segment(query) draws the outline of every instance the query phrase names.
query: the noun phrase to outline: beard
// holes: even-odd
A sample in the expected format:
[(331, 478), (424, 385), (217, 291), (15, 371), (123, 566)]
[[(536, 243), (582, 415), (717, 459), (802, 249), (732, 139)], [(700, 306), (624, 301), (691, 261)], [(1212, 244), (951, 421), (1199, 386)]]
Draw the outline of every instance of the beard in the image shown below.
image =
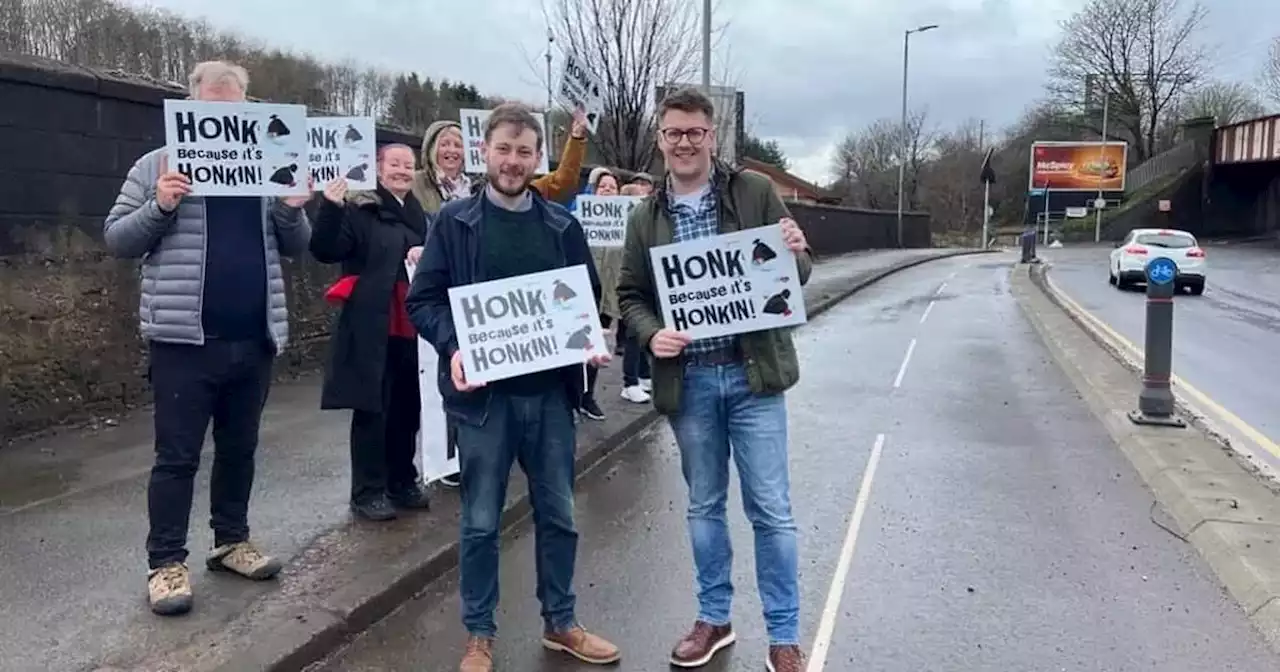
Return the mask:
[[(521, 175), (516, 175), (499, 170), (489, 173), (489, 184), (497, 191), (502, 194), (509, 197), (514, 197), (522, 195), (529, 187), (533, 176), (529, 173), (525, 173)], [(518, 183), (517, 186), (509, 186), (512, 181)]]

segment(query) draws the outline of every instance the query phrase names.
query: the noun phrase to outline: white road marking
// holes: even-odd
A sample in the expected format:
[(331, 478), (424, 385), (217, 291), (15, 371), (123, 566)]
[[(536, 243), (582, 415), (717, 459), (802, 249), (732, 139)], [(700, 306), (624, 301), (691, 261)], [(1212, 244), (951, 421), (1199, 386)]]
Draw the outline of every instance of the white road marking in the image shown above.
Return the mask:
[(947, 282), (943, 282), (940, 286), (936, 292), (935, 296), (941, 296), (943, 292), (947, 286)]
[(878, 434), (866, 466), (856, 499), (854, 509), (839, 557), (837, 565), (821, 616), (819, 625), (810, 654), (806, 672), (823, 672), (833, 636), (836, 619), (839, 612), (845, 585), (850, 571), (858, 534), (869, 501), (871, 486), (883, 449), (886, 438), (885, 434)]
[(907, 349), (905, 356), (897, 373), (893, 386), (895, 388), (900, 388), (913, 352), (916, 345), (916, 339), (912, 339)]
[(948, 280), (953, 279), (956, 277), (957, 273), (958, 272), (954, 271), (947, 278)]
[(923, 324), (927, 319), (930, 313), (936, 302), (936, 300), (930, 302), (927, 306), (925, 311), (920, 319), (920, 324)]

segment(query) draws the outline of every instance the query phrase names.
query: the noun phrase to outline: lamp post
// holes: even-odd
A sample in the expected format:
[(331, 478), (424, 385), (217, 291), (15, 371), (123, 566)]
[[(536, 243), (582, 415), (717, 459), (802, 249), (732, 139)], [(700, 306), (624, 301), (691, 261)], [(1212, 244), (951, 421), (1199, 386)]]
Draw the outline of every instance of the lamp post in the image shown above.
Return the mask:
[(904, 31), (901, 125), (902, 147), (899, 163), (897, 217), (897, 236), (899, 249), (904, 247), (903, 230), (904, 204), (905, 167), (908, 152), (907, 113), (909, 41), (911, 33), (920, 33), (937, 28), (936, 23)]
[(712, 4), (711, 0), (704, 0), (702, 15), (702, 85), (705, 94), (709, 96), (711, 91), (711, 24)]

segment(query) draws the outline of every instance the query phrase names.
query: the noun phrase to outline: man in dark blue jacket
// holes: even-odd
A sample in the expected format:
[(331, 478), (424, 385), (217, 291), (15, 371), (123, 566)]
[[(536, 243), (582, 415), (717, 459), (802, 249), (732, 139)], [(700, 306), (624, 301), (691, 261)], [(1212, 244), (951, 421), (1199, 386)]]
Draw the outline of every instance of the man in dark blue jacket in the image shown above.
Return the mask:
[(563, 207), (545, 200), (528, 185), (541, 158), (543, 135), (535, 117), (521, 104), (505, 104), (492, 111), (485, 128), (486, 187), (472, 197), (451, 202), (440, 211), (425, 244), (406, 303), (410, 318), (420, 335), (434, 346), (439, 356), (438, 380), (445, 412), (457, 424), (462, 503), (460, 559), (463, 618), (469, 637), (460, 672), (491, 671), (499, 570), (499, 524), (512, 462), (518, 460), (529, 481), (538, 552), (537, 585), (544, 621), (543, 645), (592, 664), (607, 664), (619, 660), (618, 647), (587, 631), (576, 621), (573, 580), (578, 538), (573, 519), (573, 479), (576, 442), (573, 412), (585, 387), (584, 367), (578, 365), (527, 374), (478, 386), (467, 382), (448, 297), (449, 288), (585, 264), (598, 304), (601, 288), (582, 226)]

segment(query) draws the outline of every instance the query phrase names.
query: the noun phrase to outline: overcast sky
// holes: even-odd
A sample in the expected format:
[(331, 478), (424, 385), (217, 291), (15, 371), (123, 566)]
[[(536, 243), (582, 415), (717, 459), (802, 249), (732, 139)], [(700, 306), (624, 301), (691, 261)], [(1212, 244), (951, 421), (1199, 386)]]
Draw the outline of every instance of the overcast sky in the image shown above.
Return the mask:
[[(897, 118), (901, 109), (902, 30), (924, 24), (939, 24), (939, 29), (911, 38), (909, 105), (928, 107), (930, 121), (945, 127), (971, 117), (984, 119), (990, 129), (1012, 123), (1042, 92), (1048, 53), (1059, 36), (1058, 23), (1086, 4), (1083, 0), (722, 0), (716, 23), (727, 22), (726, 43), (744, 95), (748, 129), (760, 137), (778, 140), (792, 161), (793, 171), (811, 180), (827, 181), (832, 147), (842, 136), (881, 117)], [(541, 59), (531, 66), (529, 57), (539, 58), (547, 45), (540, 0), (213, 0), (130, 0), (192, 16), (202, 16), (218, 27), (230, 28), (279, 47), (309, 52), (322, 59), (350, 59), (396, 71), (415, 70), (427, 76), (468, 81), (487, 94), (519, 98), (533, 103), (546, 100)], [(1210, 15), (1202, 37), (1216, 49), (1215, 70), (1221, 78), (1255, 81), (1271, 37), (1280, 34), (1280, 0), (1209, 0)]]

